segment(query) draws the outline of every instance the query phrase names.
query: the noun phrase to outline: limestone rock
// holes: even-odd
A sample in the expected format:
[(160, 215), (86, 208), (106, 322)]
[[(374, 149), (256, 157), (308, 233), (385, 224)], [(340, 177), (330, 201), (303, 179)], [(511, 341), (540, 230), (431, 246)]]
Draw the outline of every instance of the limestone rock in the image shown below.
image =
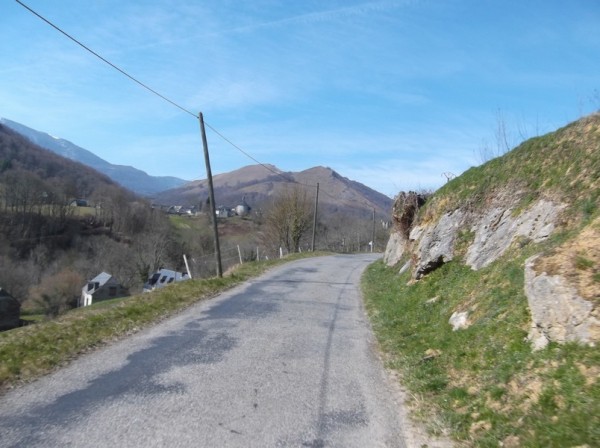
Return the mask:
[(528, 338), (532, 343), (534, 349), (540, 349), (546, 346), (549, 340), (559, 343), (575, 341), (592, 345), (600, 340), (600, 322), (597, 311), (593, 303), (582, 298), (574, 287), (568, 283), (567, 279), (559, 275), (548, 275), (544, 272), (538, 274), (534, 269), (535, 262), (537, 255), (528, 259), (525, 264), (525, 291), (532, 317), (532, 327), (529, 333)]
[(468, 319), (468, 312), (455, 312), (450, 316), (449, 322), (452, 326), (454, 331), (467, 328), (471, 325)]
[(475, 238), (466, 255), (466, 264), (475, 270), (485, 267), (501, 256), (509, 247), (516, 237), (525, 237), (537, 243), (547, 238), (553, 232), (558, 215), (566, 206), (541, 199), (517, 217), (513, 216), (511, 208), (499, 206), (491, 208), (480, 217), (472, 228), (475, 234)]
[(454, 253), (454, 245), (458, 231), (461, 228), (465, 214), (464, 210), (458, 209), (442, 216), (434, 227), (416, 228), (411, 232), (409, 239), (418, 238), (416, 252), (418, 259), (415, 268), (414, 276), (417, 280), (442, 264), (452, 260)]
[(542, 199), (536, 202), (517, 217), (514, 213), (515, 198), (497, 197), (495, 201), (482, 211), (472, 211), (466, 207), (445, 213), (437, 221), (424, 224), (415, 223), (408, 234), (397, 230), (391, 234), (383, 259), (388, 266), (395, 266), (408, 252), (414, 261), (413, 268), (413, 278), (417, 280), (455, 257), (455, 244), (460, 230), (470, 229), (475, 234), (473, 243), (469, 247), (465, 255), (466, 264), (476, 271), (487, 266), (505, 253), (517, 237), (523, 237), (536, 243), (544, 240), (553, 232), (560, 213), (567, 206)]
[(396, 265), (401, 259), (405, 249), (405, 244), (406, 240), (401, 233), (397, 232), (392, 232), (388, 241), (385, 251), (383, 259), (384, 262), (387, 266), (392, 267)]
[(408, 260), (401, 268), (399, 271), (399, 275), (400, 275), (409, 270), (412, 265), (412, 261), (410, 260)]

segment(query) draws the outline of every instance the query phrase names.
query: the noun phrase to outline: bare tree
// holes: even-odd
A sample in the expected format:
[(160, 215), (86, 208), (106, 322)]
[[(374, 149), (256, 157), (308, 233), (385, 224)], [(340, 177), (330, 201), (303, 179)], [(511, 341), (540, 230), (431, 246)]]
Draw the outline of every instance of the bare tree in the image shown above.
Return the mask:
[(143, 281), (147, 280), (149, 274), (157, 270), (167, 261), (169, 261), (169, 248), (172, 243), (170, 235), (171, 231), (170, 225), (164, 215), (157, 210), (151, 210), (146, 220), (144, 231), (137, 234), (132, 246), (133, 254), (133, 258), (138, 274)]
[(42, 307), (47, 317), (55, 317), (69, 309), (75, 307), (80, 294), (84, 281), (83, 277), (78, 273), (70, 269), (66, 268), (56, 274), (45, 276), (39, 286), (32, 288), (31, 295), (35, 302)]
[(272, 205), (265, 215), (265, 222), (267, 229), (266, 235), (272, 239), (277, 244), (286, 248), (288, 252), (298, 252), (300, 247), (300, 243), (303, 236), (310, 226), (312, 213), (306, 191), (299, 186), (284, 189), (275, 199)]

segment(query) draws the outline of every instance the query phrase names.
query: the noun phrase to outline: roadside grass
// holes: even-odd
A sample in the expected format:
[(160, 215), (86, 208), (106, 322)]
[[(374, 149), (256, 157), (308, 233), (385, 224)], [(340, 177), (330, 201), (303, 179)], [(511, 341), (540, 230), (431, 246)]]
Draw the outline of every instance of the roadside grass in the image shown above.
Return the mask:
[[(416, 282), (411, 281), (410, 272), (399, 275), (397, 270), (378, 262), (369, 267), (362, 278), (365, 302), (382, 351), (389, 366), (399, 372), (399, 377), (413, 399), (414, 416), (430, 424), (430, 430), (449, 432), (459, 446), (496, 447), (600, 447), (600, 351), (598, 347), (551, 344), (543, 350), (533, 353), (526, 339), (531, 321), (524, 289), (524, 260), (535, 254), (542, 254), (538, 261), (548, 273), (558, 270), (586, 293), (586, 300), (598, 301), (600, 241), (597, 231), (600, 227), (600, 114), (596, 113), (549, 134), (528, 140), (505, 155), (473, 168), (443, 185), (419, 211), (416, 223), (422, 225), (434, 222), (444, 213), (460, 208), (476, 212), (490, 206), (495, 201), (510, 202), (515, 217), (530, 204), (541, 198), (568, 205), (558, 224), (560, 230), (543, 243), (535, 244), (525, 238), (518, 241), (499, 259), (477, 272), (464, 265), (464, 256), (474, 234), (466, 229), (458, 233), (453, 260)], [(467, 312), (470, 327), (454, 332), (449, 320), (454, 312)]]
[(244, 263), (222, 278), (214, 278), (194, 280), (178, 283), (156, 291), (123, 299), (117, 299), (98, 303), (89, 307), (75, 309), (53, 320), (42, 321), (38, 323), (0, 333), (0, 392), (48, 373), (65, 364), (79, 355), (134, 333), (177, 313), (196, 302), (210, 298), (250, 278), (256, 277), (268, 269), (286, 262), (326, 254), (322, 252), (294, 254), (280, 260)]
[[(412, 404), (415, 417), (425, 422), (439, 422), (461, 446), (495, 447), (500, 446), (563, 447), (600, 446), (600, 352), (597, 348), (569, 344), (561, 346), (555, 344), (534, 354), (526, 340), (530, 318), (524, 291), (523, 264), (529, 253), (511, 253), (485, 269), (473, 271), (458, 260), (446, 264), (416, 283), (410, 281), (410, 273), (398, 275), (396, 269), (386, 267), (380, 260), (369, 267), (362, 278), (367, 311), (389, 367), (399, 372), (401, 380), (414, 399)], [(453, 331), (448, 319), (455, 312), (467, 311), (471, 325), (467, 329)], [(430, 427), (431, 432), (440, 432), (440, 427)]]

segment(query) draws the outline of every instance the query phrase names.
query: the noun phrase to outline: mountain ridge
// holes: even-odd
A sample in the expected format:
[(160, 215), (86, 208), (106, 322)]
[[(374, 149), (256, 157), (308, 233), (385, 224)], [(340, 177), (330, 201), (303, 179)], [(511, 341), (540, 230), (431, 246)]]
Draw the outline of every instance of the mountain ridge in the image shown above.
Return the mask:
[(18, 133), (37, 145), (45, 149), (69, 159), (82, 163), (106, 175), (124, 187), (140, 195), (147, 196), (182, 185), (188, 181), (171, 176), (152, 176), (143, 171), (131, 166), (113, 164), (101, 158), (92, 152), (73, 143), (68, 140), (56, 137), (44, 132), (36, 130), (20, 123), (4, 118), (0, 118), (0, 123)]
[[(233, 171), (213, 176), (216, 205), (233, 205), (245, 197), (247, 202), (255, 208), (264, 206), (286, 188), (297, 186), (311, 190), (308, 194), (312, 195), (319, 183), (319, 206), (327, 210), (343, 212), (350, 215), (371, 216), (373, 208), (379, 214), (388, 215), (391, 209), (392, 199), (360, 183), (344, 177), (329, 167), (317, 166), (298, 172), (285, 172), (273, 165), (249, 165)], [(156, 203), (194, 205), (205, 201), (208, 196), (207, 179), (187, 183), (180, 187), (159, 193), (153, 198)]]

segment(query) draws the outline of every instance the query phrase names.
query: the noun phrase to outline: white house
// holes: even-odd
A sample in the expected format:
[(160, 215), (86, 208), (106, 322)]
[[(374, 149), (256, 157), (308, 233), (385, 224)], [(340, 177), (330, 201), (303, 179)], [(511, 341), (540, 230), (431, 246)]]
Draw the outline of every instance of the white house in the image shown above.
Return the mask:
[(128, 290), (119, 283), (116, 278), (106, 272), (102, 272), (87, 283), (83, 288), (79, 302), (79, 306), (86, 306), (91, 305), (93, 301), (99, 301), (114, 298), (128, 296), (129, 294)]
[(178, 282), (191, 279), (190, 278), (187, 273), (183, 273), (167, 269), (161, 268), (152, 275), (144, 285), (143, 292), (149, 292), (175, 282)]

